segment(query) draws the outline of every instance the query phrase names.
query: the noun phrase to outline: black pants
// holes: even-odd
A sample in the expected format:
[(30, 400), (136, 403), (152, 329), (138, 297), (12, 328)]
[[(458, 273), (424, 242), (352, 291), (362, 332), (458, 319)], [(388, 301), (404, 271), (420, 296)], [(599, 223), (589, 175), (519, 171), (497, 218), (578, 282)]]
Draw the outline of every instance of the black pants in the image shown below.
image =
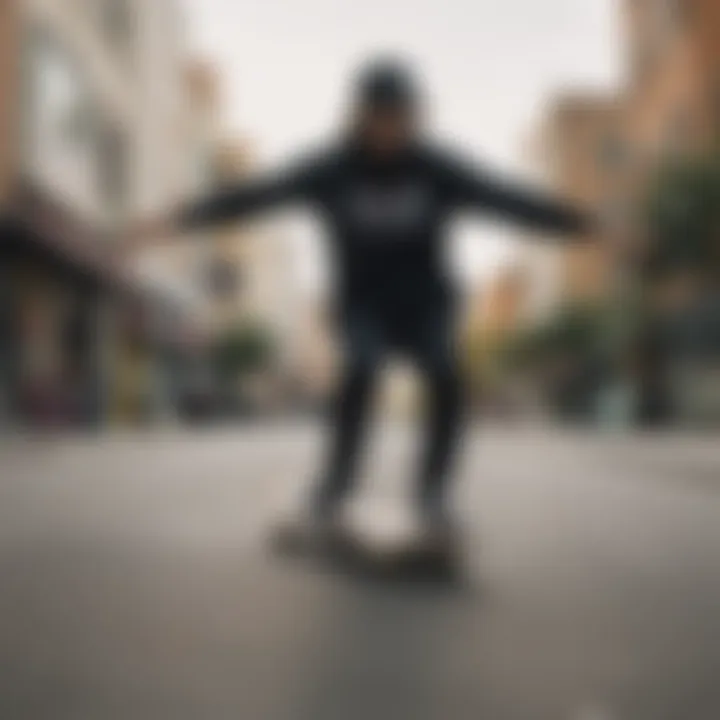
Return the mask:
[(373, 392), (379, 369), (389, 353), (399, 353), (414, 363), (424, 381), (427, 392), (426, 436), (417, 481), (417, 497), (420, 509), (424, 513), (442, 513), (452, 461), (461, 423), (461, 377), (456, 356), (452, 308), (441, 305), (425, 309), (415, 308), (400, 312), (372, 309), (362, 309), (348, 313), (342, 324), (341, 332), (345, 351), (345, 361), (339, 389), (332, 409), (332, 432), (329, 454), (318, 488), (317, 505), (321, 513), (330, 513), (353, 489), (358, 456), (362, 451)]

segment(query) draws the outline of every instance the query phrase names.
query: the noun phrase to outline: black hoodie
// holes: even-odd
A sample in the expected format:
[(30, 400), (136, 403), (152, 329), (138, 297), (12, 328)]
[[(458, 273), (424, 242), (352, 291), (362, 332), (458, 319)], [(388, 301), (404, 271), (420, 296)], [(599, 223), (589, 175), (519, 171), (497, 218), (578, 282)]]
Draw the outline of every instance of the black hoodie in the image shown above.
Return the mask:
[(284, 204), (306, 205), (316, 209), (327, 225), (341, 303), (344, 308), (359, 303), (380, 308), (423, 302), (436, 303), (449, 296), (451, 288), (443, 261), (442, 246), (449, 222), (459, 211), (471, 211), (521, 223), (528, 228), (554, 233), (579, 233), (589, 229), (590, 219), (578, 210), (534, 192), (493, 178), (490, 174), (428, 144), (418, 142), (390, 161), (377, 161), (351, 142), (321, 153), (281, 174), (229, 188), (186, 209), (181, 218), (189, 229), (238, 218)]

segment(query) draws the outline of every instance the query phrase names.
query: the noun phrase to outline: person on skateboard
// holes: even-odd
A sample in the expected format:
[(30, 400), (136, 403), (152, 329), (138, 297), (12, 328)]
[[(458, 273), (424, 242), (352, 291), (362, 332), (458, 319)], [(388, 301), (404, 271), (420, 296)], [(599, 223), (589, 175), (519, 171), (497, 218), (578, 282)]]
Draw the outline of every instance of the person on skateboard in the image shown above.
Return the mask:
[(244, 182), (182, 208), (165, 221), (149, 223), (143, 233), (172, 233), (239, 219), (283, 205), (305, 205), (315, 210), (327, 226), (335, 289), (334, 314), (344, 357), (343, 372), (333, 404), (330, 450), (318, 478), (306, 512), (285, 529), (290, 536), (327, 533), (338, 527), (339, 511), (353, 489), (357, 459), (362, 450), (372, 392), (381, 366), (388, 353), (400, 353), (415, 364), (425, 383), (427, 394), (427, 437), (416, 480), (416, 509), (428, 543), (444, 548), (452, 541), (453, 529), (447, 502), (451, 468), (462, 426), (463, 388), (455, 347), (456, 293), (443, 259), (443, 246), (454, 218), (462, 211), (495, 216), (539, 230), (571, 235), (586, 232), (591, 222), (582, 211), (534, 191), (497, 179), (481, 167), (431, 141), (423, 122), (423, 98), (415, 75), (401, 62), (378, 60), (361, 71), (354, 90), (352, 122), (335, 142), (269, 177)]

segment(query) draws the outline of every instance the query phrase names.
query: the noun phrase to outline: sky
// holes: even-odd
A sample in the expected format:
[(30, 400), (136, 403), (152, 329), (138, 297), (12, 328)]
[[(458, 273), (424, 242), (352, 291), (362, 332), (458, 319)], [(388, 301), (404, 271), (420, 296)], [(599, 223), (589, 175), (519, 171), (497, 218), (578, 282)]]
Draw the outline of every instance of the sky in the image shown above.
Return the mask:
[[(260, 164), (271, 166), (319, 141), (342, 120), (348, 82), (359, 65), (370, 56), (392, 54), (411, 60), (421, 73), (431, 99), (431, 119), (435, 128), (445, 139), (484, 161), (521, 176), (528, 170), (522, 147), (552, 96), (569, 88), (610, 88), (618, 82), (620, 59), (617, 0), (185, 0), (191, 45), (197, 52), (219, 64), (227, 130), (250, 138), (257, 150)], [(512, 230), (474, 225), (459, 228), (454, 257), (466, 280), (487, 275), (513, 255)], [(298, 231), (309, 275), (322, 275), (322, 259), (305, 231)]]

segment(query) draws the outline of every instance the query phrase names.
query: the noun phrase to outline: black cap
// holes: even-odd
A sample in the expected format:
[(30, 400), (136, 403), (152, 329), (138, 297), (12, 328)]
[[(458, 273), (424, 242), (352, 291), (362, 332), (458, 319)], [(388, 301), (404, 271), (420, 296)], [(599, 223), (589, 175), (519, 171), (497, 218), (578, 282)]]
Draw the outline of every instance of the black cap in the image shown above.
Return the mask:
[(357, 100), (360, 107), (396, 110), (412, 110), (417, 106), (419, 99), (419, 92), (414, 74), (406, 65), (401, 62), (393, 60), (382, 60), (371, 63), (362, 70), (358, 79), (357, 92)]

